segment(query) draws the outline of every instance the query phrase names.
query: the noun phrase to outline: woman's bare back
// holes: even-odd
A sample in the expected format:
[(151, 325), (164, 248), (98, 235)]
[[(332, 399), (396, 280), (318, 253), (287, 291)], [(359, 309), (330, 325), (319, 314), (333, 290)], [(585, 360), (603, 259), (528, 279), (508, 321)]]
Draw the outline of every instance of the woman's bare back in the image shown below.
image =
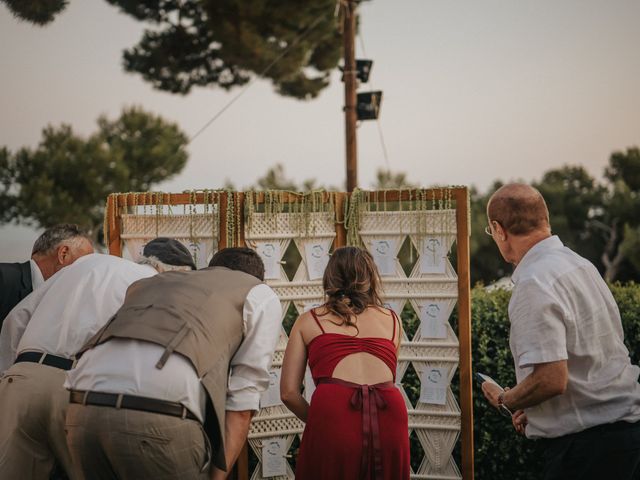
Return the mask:
[[(318, 322), (317, 324), (310, 312), (306, 312), (301, 332), (306, 346), (316, 337), (323, 334), (335, 334), (366, 339), (385, 339), (391, 341), (397, 350), (401, 333), (399, 326), (389, 310), (373, 307), (369, 307), (355, 318), (356, 327), (352, 326), (340, 325), (342, 319), (328, 312), (325, 308), (319, 307), (315, 311)], [(383, 361), (372, 354), (364, 352), (358, 352), (347, 355), (336, 365), (332, 377), (359, 384), (374, 384), (393, 380), (394, 373), (389, 368)]]

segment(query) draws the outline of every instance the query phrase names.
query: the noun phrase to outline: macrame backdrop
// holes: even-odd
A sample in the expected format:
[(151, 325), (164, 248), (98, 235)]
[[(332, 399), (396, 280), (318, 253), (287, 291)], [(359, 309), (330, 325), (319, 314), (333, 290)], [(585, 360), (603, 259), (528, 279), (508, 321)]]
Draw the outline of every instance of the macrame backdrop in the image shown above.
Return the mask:
[[(412, 478), (445, 479), (462, 478), (452, 454), (461, 429), (460, 409), (449, 385), (457, 369), (459, 357), (459, 342), (448, 321), (458, 297), (458, 278), (448, 258), (449, 253), (456, 238), (456, 211), (452, 207), (450, 191), (443, 189), (439, 201), (429, 201), (424, 195), (413, 202), (388, 202), (384, 193), (356, 192), (352, 197), (348, 229), (349, 240), (366, 248), (376, 257), (380, 246), (389, 246), (392, 250), (390, 263), (381, 275), (385, 301), (403, 320), (403, 337), (399, 353), (396, 381), (404, 396), (409, 415), (409, 432), (413, 442), (418, 442), (424, 455)], [(440, 399), (424, 399), (417, 395), (407, 396), (410, 377), (417, 378), (422, 390), (427, 388), (427, 393), (440, 393)], [(432, 390), (428, 389), (430, 371), (437, 376), (443, 375)], [(412, 464), (417, 464), (416, 459), (412, 457)], [(426, 323), (432, 320), (431, 329)], [(410, 322), (417, 317), (418, 322)]]
[[(282, 303), (283, 321), (292, 308), (297, 315), (310, 308), (323, 302), (322, 280), (313, 274), (313, 267), (307, 259), (311, 256), (307, 250), (318, 245), (327, 255), (336, 235), (335, 226), (335, 207), (334, 196), (316, 192), (298, 196), (281, 192), (265, 192), (261, 203), (257, 202), (258, 193), (250, 192), (245, 194), (245, 239), (247, 246), (254, 248), (260, 253), (264, 246), (278, 244), (277, 275), (267, 275), (266, 283), (270, 285), (278, 295)], [(249, 435), (249, 443), (258, 461), (251, 476), (252, 480), (263, 479), (263, 443), (276, 436), (284, 440), (283, 453), (289, 451), (297, 437), (302, 433), (304, 426), (283, 404), (262, 408), (254, 417)], [(272, 367), (277, 379), (288, 338), (287, 333), (283, 327), (273, 361)], [(286, 475), (268, 478), (295, 479), (291, 465), (287, 462)]]
[[(213, 254), (217, 251), (219, 242), (219, 217), (220, 191), (203, 191), (199, 203), (195, 192), (189, 193), (189, 202), (182, 205), (172, 205), (172, 194), (156, 193), (113, 194), (107, 202), (116, 201), (119, 195), (122, 199), (122, 205), (119, 209), (119, 235), (122, 242), (122, 257), (135, 261), (140, 261), (145, 244), (157, 237), (169, 237), (178, 240), (190, 250), (197, 268), (206, 267)], [(105, 238), (109, 238), (109, 233), (114, 219), (105, 218), (104, 228)]]
[[(304, 194), (278, 191), (254, 192), (202, 191), (179, 194), (150, 193), (142, 194), (114, 194), (108, 198), (105, 222), (105, 236), (111, 253), (136, 259), (147, 241), (160, 235), (178, 238), (191, 250), (199, 267), (205, 266), (215, 251), (226, 246), (243, 245), (256, 249), (265, 262), (268, 283), (279, 296), (283, 309), (283, 326), (272, 364), (272, 386), (262, 397), (260, 410), (254, 417), (249, 435), (250, 459), (241, 457), (236, 475), (240, 480), (271, 478), (281, 480), (294, 478), (295, 455), (304, 425), (280, 403), (277, 394), (279, 374), (292, 320), (299, 314), (323, 302), (322, 275), (330, 250), (347, 244), (364, 246), (373, 254), (381, 272), (385, 303), (402, 318), (404, 332), (400, 348), (396, 383), (403, 393), (409, 414), (409, 433), (414, 454), (412, 478), (440, 480), (473, 479), (473, 449), (471, 381), (468, 246), (469, 218), (467, 189), (462, 186), (424, 190), (366, 191), (356, 190), (351, 194), (317, 191)], [(278, 446), (277, 454), (286, 457), (282, 476), (266, 476), (263, 454), (272, 445)], [(459, 340), (448, 320), (457, 302), (459, 311)], [(462, 432), (461, 473), (451, 453)], [(451, 380), (460, 372), (460, 406), (450, 387)], [(457, 250), (458, 273), (448, 259), (454, 246)], [(304, 394), (309, 400), (313, 392), (312, 381), (306, 377)]]

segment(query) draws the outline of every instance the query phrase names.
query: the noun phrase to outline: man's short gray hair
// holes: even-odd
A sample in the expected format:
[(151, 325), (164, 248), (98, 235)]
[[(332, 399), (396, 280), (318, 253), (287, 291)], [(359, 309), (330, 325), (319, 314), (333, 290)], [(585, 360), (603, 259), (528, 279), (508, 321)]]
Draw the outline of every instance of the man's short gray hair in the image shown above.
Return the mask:
[(35, 242), (32, 251), (32, 256), (36, 254), (45, 255), (49, 254), (63, 243), (72, 244), (82, 239), (90, 240), (86, 232), (77, 225), (75, 224), (59, 224), (45, 230)]
[(154, 268), (160, 273), (168, 271), (191, 271), (192, 269), (189, 265), (171, 265), (160, 261), (157, 257), (153, 256), (145, 257), (143, 256), (137, 263), (141, 265), (148, 265)]

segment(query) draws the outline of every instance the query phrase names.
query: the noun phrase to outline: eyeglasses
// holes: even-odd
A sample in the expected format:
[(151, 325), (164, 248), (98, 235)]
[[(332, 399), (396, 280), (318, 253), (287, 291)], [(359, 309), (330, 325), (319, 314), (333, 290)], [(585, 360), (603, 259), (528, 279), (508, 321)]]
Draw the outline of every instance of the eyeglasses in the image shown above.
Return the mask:
[(494, 237), (493, 231), (492, 227), (494, 224), (502, 226), (497, 220), (489, 220), (489, 224), (486, 226), (484, 230), (486, 234), (492, 237)]

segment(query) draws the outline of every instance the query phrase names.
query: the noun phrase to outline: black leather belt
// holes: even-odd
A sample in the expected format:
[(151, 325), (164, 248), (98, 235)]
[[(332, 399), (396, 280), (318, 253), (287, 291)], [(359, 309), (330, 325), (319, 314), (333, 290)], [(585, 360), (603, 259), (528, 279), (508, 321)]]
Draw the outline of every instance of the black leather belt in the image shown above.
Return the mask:
[(195, 420), (199, 420), (196, 416), (180, 403), (167, 401), (144, 397), (129, 395), (108, 393), (89, 391), (82, 391), (70, 390), (70, 403), (99, 406), (106, 406), (116, 408), (129, 409), (161, 414)]
[(19, 354), (16, 359), (15, 363), (25, 362), (38, 363), (64, 370), (70, 370), (73, 366), (74, 360), (46, 353), (33, 351), (31, 352), (24, 352)]

